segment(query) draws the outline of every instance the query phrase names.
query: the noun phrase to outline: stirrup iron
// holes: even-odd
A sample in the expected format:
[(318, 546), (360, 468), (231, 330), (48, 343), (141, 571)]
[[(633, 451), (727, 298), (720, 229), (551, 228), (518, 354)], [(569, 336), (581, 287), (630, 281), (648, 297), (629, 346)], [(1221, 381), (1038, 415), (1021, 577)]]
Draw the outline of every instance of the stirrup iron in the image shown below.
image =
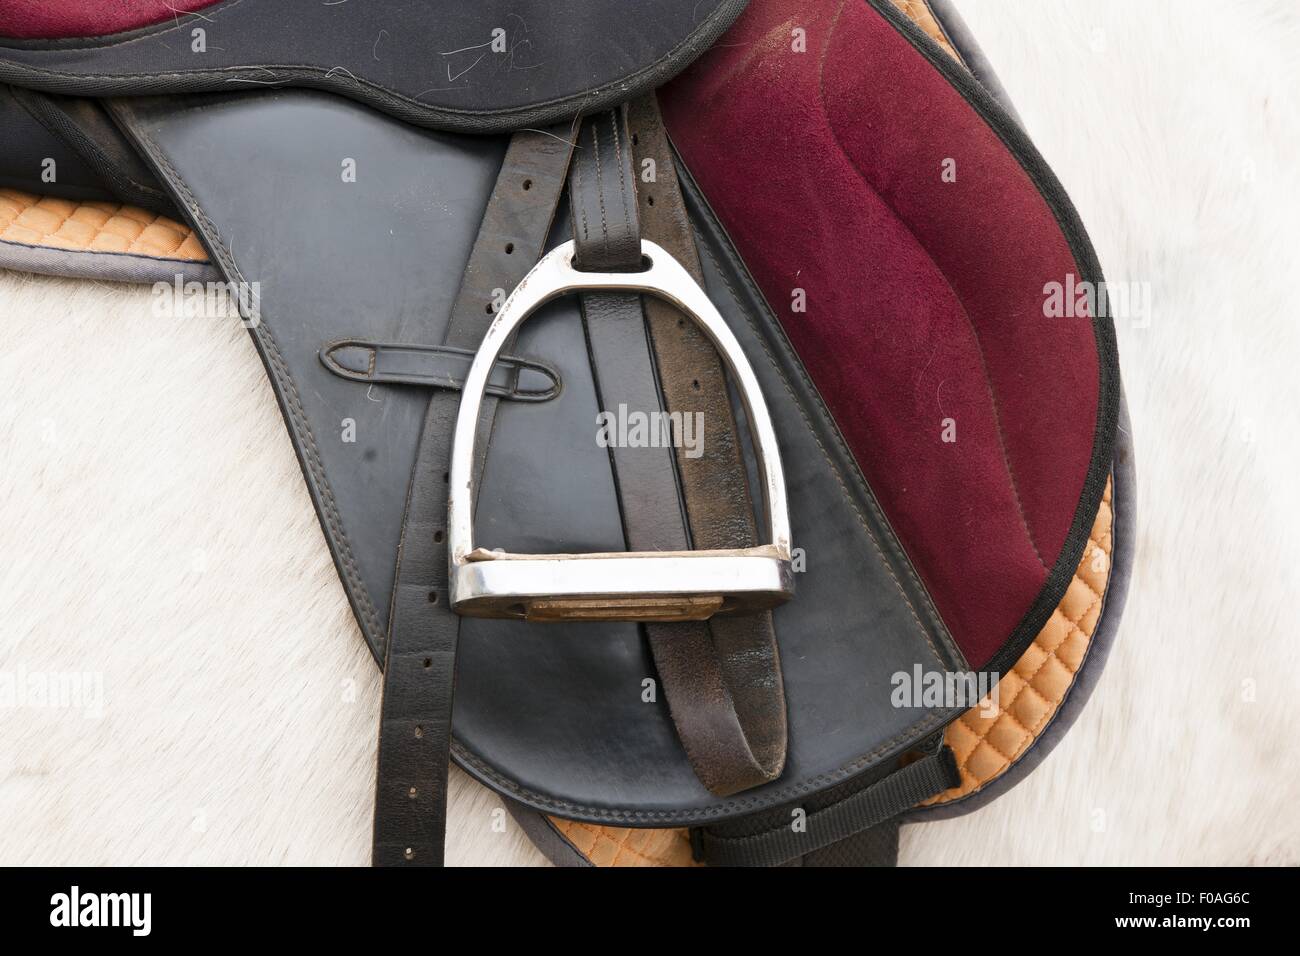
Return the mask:
[[(786, 488), (775, 433), (758, 382), (734, 335), (702, 289), (676, 260), (657, 244), (643, 239), (640, 248), (649, 268), (637, 273), (579, 272), (574, 266), (575, 243), (568, 241), (546, 254), (510, 294), (489, 328), (466, 377), (454, 433), (449, 476), (449, 526), (450, 592), (453, 611), (464, 616), (540, 620), (590, 620), (673, 621), (706, 620), (714, 614), (753, 612), (773, 607), (791, 598), (794, 590)], [(740, 394), (756, 449), (770, 542), (749, 548), (666, 552), (616, 552), (573, 554), (515, 554), (475, 547), (473, 537), (473, 467), (480, 409), (490, 373), (509, 337), (538, 307), (563, 294), (587, 290), (637, 292), (661, 296), (695, 320), (719, 352)]]

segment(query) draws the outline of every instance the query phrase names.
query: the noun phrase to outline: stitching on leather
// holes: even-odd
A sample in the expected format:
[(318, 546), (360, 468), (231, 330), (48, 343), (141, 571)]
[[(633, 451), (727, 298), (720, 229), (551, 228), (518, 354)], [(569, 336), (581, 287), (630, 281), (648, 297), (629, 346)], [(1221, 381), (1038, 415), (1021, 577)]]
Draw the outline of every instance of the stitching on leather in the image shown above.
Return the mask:
[(583, 240), (589, 239), (590, 231), (587, 214), (586, 203), (578, 199), (584, 194), (581, 186), (582, 178), (582, 169), (583, 161), (580, 155), (572, 164), (572, 170), (573, 186), (571, 198), (571, 205), (577, 211), (580, 221)]
[[(378, 620), (377, 611), (361, 578), (331, 489), (325, 477), (314, 436), (310, 430), (297, 388), (270, 329), (261, 323), (251, 330), (259, 340), (265, 340), (266, 351), (277, 378), (285, 387), (286, 404), (295, 425), (304, 437), (304, 457), (319, 488), (321, 501), (325, 504), (325, 518), (339, 545), (340, 563), (353, 593), (381, 649), (386, 641)], [(138, 127), (133, 131), (147, 149), (152, 158), (164, 168), (192, 214), (206, 226), (209, 239), (222, 262), (241, 283), (245, 280), (215, 226), (200, 207), (185, 181), (166, 156), (143, 128)]]
[(619, 178), (619, 193), (623, 214), (626, 234), (634, 241), (639, 241), (639, 229), (634, 229), (631, 215), (628, 192), (627, 169), (623, 160), (623, 153), (621, 141), (619, 113), (615, 111), (609, 111), (614, 145), (616, 162)]
[(604, 192), (603, 171), (597, 124), (592, 122), (591, 129), (593, 144), (593, 159), (595, 163), (596, 193), (601, 220), (601, 239), (603, 244), (609, 244), (609, 232)]
[(630, 811), (592, 807), (558, 799), (523, 786), (495, 770), (453, 738), (452, 749), (458, 759), (493, 784), (502, 792), (549, 812), (582, 814), (586, 818), (622, 823), (635, 822), (668, 822), (678, 826), (705, 821), (721, 815), (752, 808), (767, 809), (778, 806), (789, 799), (814, 793), (854, 775), (870, 766), (876, 758), (885, 754), (900, 741), (917, 732), (923, 734), (933, 725), (943, 725), (942, 713), (923, 720), (913, 727), (847, 765), (776, 792), (771, 798), (760, 803), (752, 797), (700, 809), (683, 814), (679, 811)]
[[(962, 300), (952, 288), (947, 276), (910, 224), (900, 216), (895, 216), (895, 220), (906, 229), (916, 242), (917, 248), (924, 252), (937, 274), (948, 288), (973, 334), (986, 389), (992, 406), (994, 424), (1000, 450), (1019, 517), (1031, 548), (1044, 572), (1050, 574), (1050, 570), (1039, 549), (1024, 508), (1007, 448), (1000, 405), (990, 377), (980, 334)], [(831, 117), (826, 100), (824, 81), (824, 68), (828, 52), (845, 6), (842, 2), (828, 30), (818, 67), (818, 100), (826, 126), (843, 160), (867, 189), (874, 195), (884, 199), (849, 154)]]

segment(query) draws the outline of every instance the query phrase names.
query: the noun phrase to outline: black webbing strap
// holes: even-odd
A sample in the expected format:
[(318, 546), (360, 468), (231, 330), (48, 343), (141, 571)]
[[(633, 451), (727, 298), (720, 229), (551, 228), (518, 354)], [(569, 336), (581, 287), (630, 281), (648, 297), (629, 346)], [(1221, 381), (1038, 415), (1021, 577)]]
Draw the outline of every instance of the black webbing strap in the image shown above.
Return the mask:
[[(408, 492), (391, 607), (381, 710), (372, 860), (377, 865), (439, 865), (443, 864), (456, 650), (460, 620), (451, 610), (448, 594), (448, 560), (446, 538), (448, 490), (446, 478), (460, 397), (459, 392), (437, 391), (430, 399)], [(562, 192), (573, 147), (567, 128), (550, 131), (521, 131), (512, 138), (472, 250), (445, 337), (446, 346), (476, 350), (492, 318), (496, 288), (509, 293), (541, 257)], [(492, 422), (498, 399), (490, 395), (484, 398), (480, 432)]]
[(893, 818), (823, 849), (803, 855), (797, 862), (792, 862), (786, 865), (808, 868), (875, 867), (889, 868), (897, 865), (901, 824), (899, 818)]
[(810, 813), (798, 821), (788, 821), (779, 826), (744, 836), (723, 836), (707, 828), (692, 829), (691, 837), (696, 858), (717, 866), (781, 866), (851, 840), (863, 838), (861, 858), (857, 865), (889, 865), (888, 852), (897, 853), (897, 833), (891, 834), (886, 824), (896, 825), (894, 818), (929, 798), (960, 783), (960, 776), (952, 750), (945, 745), (842, 799)]

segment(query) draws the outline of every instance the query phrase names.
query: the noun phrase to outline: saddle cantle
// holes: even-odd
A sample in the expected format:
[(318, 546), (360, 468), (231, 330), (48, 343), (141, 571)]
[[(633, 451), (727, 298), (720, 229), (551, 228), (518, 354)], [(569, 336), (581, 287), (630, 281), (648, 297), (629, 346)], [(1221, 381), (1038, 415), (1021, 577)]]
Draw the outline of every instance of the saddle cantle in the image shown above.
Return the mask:
[[(625, 19), (615, 3), (535, 3), (311, 5), (293, 13), (260, 0), (99, 9), (70, 2), (1, 6), (0, 120), (18, 135), (0, 151), (0, 265), (143, 281), (220, 278), (252, 293), (241, 301), (362, 634), (384, 672), (373, 860), (401, 866), (442, 862), (448, 756), (501, 797), (553, 861), (586, 865), (880, 864), (896, 859), (900, 821), (965, 812), (1013, 785), (1049, 751), (1088, 695), (1118, 625), (1131, 555), (1133, 478), (1112, 324), (1086, 296), (1054, 313), (1051, 290), (1097, 288), (1102, 272), (1073, 206), (1026, 136), (991, 71), (946, 0), (654, 0), (652, 16)], [(111, 201), (186, 221), (203, 248), (187, 256), (134, 242), (108, 252), (25, 225), (38, 193), (70, 206)], [(65, 174), (43, 183), (45, 157)]]

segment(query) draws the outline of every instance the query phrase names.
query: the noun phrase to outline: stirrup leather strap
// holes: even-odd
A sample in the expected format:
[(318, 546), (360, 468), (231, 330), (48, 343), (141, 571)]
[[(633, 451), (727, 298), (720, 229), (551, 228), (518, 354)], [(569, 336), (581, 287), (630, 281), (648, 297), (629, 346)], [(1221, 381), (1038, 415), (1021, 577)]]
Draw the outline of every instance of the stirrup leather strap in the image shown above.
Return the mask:
[[(704, 455), (689, 457), (686, 449), (610, 447), (628, 549), (635, 551), (684, 551), (690, 548), (741, 548), (753, 545), (757, 537), (746, 475), (722, 366), (717, 353), (698, 327), (661, 299), (621, 293), (583, 293), (581, 303), (600, 406), (610, 412), (622, 406), (649, 414), (667, 410), (701, 418)], [(699, 779), (714, 794), (728, 795), (776, 779), (784, 766), (786, 742), (786, 712), (771, 612), (764, 612), (675, 623), (654, 622), (643, 625), (678, 736)], [(655, 241), (702, 283), (699, 261), (677, 181), (674, 161), (653, 96), (632, 103), (625, 116), (612, 111), (590, 119), (583, 125), (570, 177), (576, 267), (586, 270), (635, 270), (641, 263), (641, 238)]]
[[(456, 647), (461, 619), (450, 608), (446, 535), (448, 466), (460, 395), (452, 391), (432, 392), (409, 487), (391, 607), (381, 712), (374, 825), (374, 865), (439, 865), (443, 863)], [(556, 131), (523, 131), (513, 135), (468, 262), (446, 334), (446, 346), (476, 350), (490, 321), (495, 288), (513, 288), (541, 256), (563, 189), (572, 149), (567, 128)], [(498, 399), (489, 395), (483, 403), (483, 421), (490, 423)]]

